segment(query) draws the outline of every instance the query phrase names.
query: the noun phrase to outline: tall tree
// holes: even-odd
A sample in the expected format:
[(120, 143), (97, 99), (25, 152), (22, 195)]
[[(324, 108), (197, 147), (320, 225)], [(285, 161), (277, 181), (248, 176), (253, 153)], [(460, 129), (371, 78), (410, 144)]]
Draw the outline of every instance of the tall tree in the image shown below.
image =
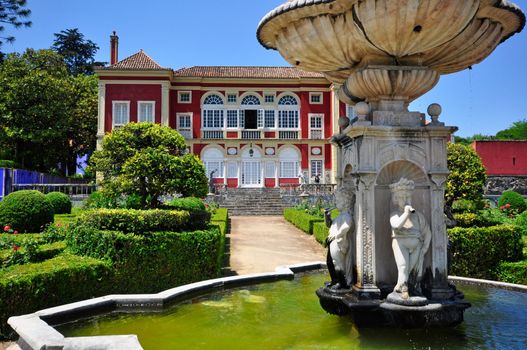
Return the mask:
[[(32, 22), (24, 19), (29, 17), (31, 13), (30, 9), (25, 8), (27, 0), (0, 0), (0, 49), (4, 42), (12, 42), (15, 40), (14, 36), (5, 36), (2, 34), (5, 30), (5, 25), (10, 25), (16, 28), (23, 27), (21, 26), (27, 27), (31, 26)], [(0, 54), (0, 62), (3, 61), (4, 55), (1, 51)]]
[(43, 171), (57, 170), (64, 175), (69, 163), (70, 173), (75, 166), (76, 155), (89, 152), (95, 148), (96, 119), (97, 111), (97, 89), (96, 77), (70, 76), (61, 56), (50, 50), (28, 50), (22, 54), (10, 54), (0, 66), (0, 139), (0, 148), (4, 156), (8, 156), (22, 167)]
[(93, 41), (84, 39), (84, 35), (80, 33), (78, 28), (67, 29), (55, 34), (55, 39), (52, 48), (54, 50), (63, 57), (71, 75), (86, 74), (93, 74), (93, 65), (103, 65), (99, 62), (95, 62), (94, 57), (99, 48)]
[(512, 126), (504, 130), (500, 131), (496, 134), (496, 138), (500, 140), (527, 140), (527, 118), (519, 121), (514, 122)]

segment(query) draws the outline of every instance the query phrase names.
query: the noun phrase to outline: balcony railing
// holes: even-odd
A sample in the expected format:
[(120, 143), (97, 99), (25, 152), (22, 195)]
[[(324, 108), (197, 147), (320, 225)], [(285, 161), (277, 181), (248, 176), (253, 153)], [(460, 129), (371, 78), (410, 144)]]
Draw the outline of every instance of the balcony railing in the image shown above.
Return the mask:
[(297, 131), (279, 131), (278, 138), (281, 139), (298, 139), (299, 137), (299, 132)]
[(322, 130), (311, 130), (310, 137), (310, 139), (314, 139), (319, 140), (323, 138)]
[(202, 133), (202, 139), (222, 139), (224, 138), (224, 134), (223, 130), (203, 130)]
[(178, 131), (184, 138), (188, 140), (188, 139), (192, 139), (193, 138), (192, 131), (193, 130), (178, 130)]
[(241, 138), (244, 139), (254, 140), (261, 139), (262, 137), (262, 132), (258, 130), (242, 130), (241, 134)]

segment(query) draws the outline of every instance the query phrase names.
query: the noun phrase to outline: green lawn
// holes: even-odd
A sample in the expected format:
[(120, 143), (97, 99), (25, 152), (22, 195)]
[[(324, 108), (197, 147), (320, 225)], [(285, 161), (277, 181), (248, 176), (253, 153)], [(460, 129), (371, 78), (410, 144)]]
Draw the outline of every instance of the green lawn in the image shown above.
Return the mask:
[(54, 217), (54, 222), (57, 224), (68, 224), (74, 221), (77, 216), (79, 215), (82, 210), (81, 208), (75, 207), (76, 208), (72, 208), (71, 214), (55, 214)]

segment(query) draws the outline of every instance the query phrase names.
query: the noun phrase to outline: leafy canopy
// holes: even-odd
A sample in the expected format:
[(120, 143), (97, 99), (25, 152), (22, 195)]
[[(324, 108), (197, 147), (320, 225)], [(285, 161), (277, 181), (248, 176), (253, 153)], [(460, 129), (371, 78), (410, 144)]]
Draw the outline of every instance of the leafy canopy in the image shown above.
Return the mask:
[(93, 41), (84, 39), (84, 35), (80, 33), (78, 28), (67, 29), (55, 34), (55, 38), (52, 49), (62, 56), (70, 74), (74, 75), (83, 74), (93, 74), (93, 65), (100, 65), (103, 63), (95, 62), (94, 57), (99, 48)]
[(124, 195), (139, 195), (141, 199), (141, 205), (145, 208), (154, 208), (160, 205), (160, 196), (179, 193), (186, 197), (190, 196), (203, 197), (207, 194), (207, 180), (202, 162), (194, 155), (188, 154), (184, 139), (176, 130), (156, 124), (148, 123), (130, 123), (106, 136), (103, 140), (102, 149), (94, 153), (90, 160), (92, 168), (103, 176), (101, 184), (106, 195), (117, 197)]
[[(58, 164), (65, 164), (72, 160), (74, 169), (77, 156), (91, 153), (95, 149), (97, 120), (97, 78), (92, 76), (70, 76), (61, 56), (50, 50), (28, 50), (22, 54), (15, 53), (8, 55), (5, 61), (0, 64), (0, 133), (0, 158), (11, 159), (25, 168), (49, 172), (54, 172)], [(65, 173), (64, 167), (58, 172)]]
[(450, 172), (447, 181), (445, 197), (446, 205), (451, 207), (454, 200), (463, 199), (478, 201), (482, 199), (483, 191), (486, 180), (486, 171), (479, 156), (471, 147), (460, 144), (452, 143), (448, 145), (448, 165)]

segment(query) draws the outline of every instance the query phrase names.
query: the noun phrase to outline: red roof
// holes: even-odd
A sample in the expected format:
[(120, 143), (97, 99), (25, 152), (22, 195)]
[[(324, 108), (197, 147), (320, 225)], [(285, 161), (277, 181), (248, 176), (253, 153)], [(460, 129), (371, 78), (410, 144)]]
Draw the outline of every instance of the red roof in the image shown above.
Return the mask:
[(181, 77), (192, 77), (215, 78), (252, 78), (256, 79), (263, 78), (274, 78), (278, 79), (283, 78), (287, 79), (296, 78), (324, 78), (323, 74), (303, 71), (294, 67), (261, 67), (239, 66), (194, 66), (196, 67), (182, 68), (174, 71), (174, 76)]
[(103, 69), (128, 70), (169, 70), (168, 68), (164, 68), (159, 65), (142, 50), (122, 60), (115, 64)]

